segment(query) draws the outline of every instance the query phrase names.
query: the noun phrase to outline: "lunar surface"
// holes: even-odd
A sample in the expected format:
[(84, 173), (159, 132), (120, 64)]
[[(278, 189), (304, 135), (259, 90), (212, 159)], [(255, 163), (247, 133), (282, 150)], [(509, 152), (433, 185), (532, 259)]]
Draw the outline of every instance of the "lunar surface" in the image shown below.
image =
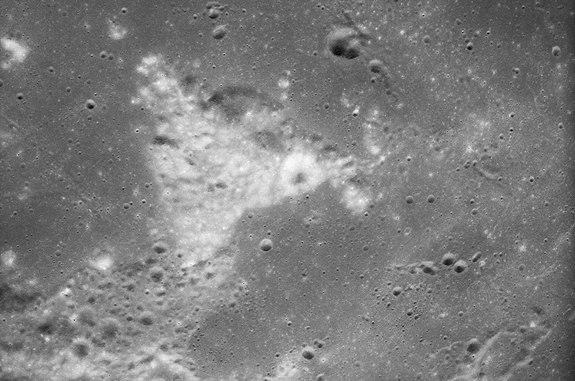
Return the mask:
[(506, 381), (575, 379), (575, 289), (573, 243), (575, 222), (573, 109), (575, 5), (568, 0), (546, 1), (286, 1), (1, 1), (0, 6), (0, 381), (179, 380), (397, 380)]

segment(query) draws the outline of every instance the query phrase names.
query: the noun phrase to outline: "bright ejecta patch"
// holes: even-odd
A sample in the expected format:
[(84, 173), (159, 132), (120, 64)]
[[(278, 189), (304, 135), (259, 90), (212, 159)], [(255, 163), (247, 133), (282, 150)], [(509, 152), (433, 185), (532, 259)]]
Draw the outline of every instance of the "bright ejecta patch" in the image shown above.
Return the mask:
[(9, 55), (8, 59), (4, 60), (0, 63), (0, 67), (5, 70), (10, 69), (13, 65), (23, 63), (29, 53), (30, 49), (25, 45), (23, 43), (11, 38), (4, 37), (0, 39), (0, 45), (3, 50), (7, 51)]
[[(264, 94), (251, 88), (234, 85), (222, 89), (210, 95), (197, 88), (184, 90), (178, 75), (165, 64), (161, 56), (148, 56), (137, 69), (144, 79), (134, 103), (146, 105), (157, 117), (157, 123), (150, 127), (154, 134), (151, 149), (152, 156), (151, 163), (158, 185), (166, 216), (185, 262), (189, 266), (209, 260), (215, 264), (218, 248), (225, 246), (232, 235), (234, 225), (248, 209), (269, 207), (314, 191), (327, 180), (335, 188), (347, 187), (347, 182), (356, 172), (352, 157), (326, 157), (310, 142), (286, 129), (286, 119), (281, 108)], [(342, 197), (345, 205), (349, 205), (349, 189)], [(351, 209), (357, 209), (359, 204), (351, 202)]]
[(115, 21), (111, 20), (108, 20), (108, 36), (113, 40), (121, 40), (125, 38), (128, 32), (127, 28), (126, 28), (119, 24)]
[(302, 149), (298, 150), (287, 155), (282, 161), (279, 170), (279, 175), (277, 187), (278, 197), (291, 197), (300, 195), (305, 192), (309, 192), (326, 180), (326, 177), (329, 173), (323, 165), (317, 161), (317, 157), (312, 152), (307, 152)]
[(13, 267), (15, 265), (16, 259), (16, 254), (12, 249), (4, 251), (0, 255), (0, 261), (4, 267), (9, 268)]

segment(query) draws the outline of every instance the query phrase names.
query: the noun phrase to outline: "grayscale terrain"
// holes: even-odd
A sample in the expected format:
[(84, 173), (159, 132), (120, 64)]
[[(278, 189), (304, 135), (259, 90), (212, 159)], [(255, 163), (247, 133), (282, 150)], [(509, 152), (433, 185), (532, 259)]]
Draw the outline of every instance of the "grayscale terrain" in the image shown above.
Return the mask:
[(50, 380), (403, 380), (575, 380), (575, 293), (573, 235), (575, 223), (573, 110), (575, 5), (569, 0), (487, 1), (429, 1), (381, 0), (316, 2), (299, 0), (193, 1), (1, 0), (0, 5), (0, 381)]

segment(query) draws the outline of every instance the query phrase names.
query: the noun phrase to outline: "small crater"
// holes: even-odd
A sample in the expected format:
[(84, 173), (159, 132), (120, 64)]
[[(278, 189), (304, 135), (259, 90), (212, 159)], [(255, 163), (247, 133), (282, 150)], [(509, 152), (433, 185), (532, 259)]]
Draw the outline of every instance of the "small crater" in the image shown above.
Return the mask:
[(88, 342), (86, 340), (82, 339), (78, 339), (73, 342), (71, 347), (72, 351), (77, 357), (82, 358), (86, 357), (89, 354), (90, 350), (90, 346)]
[(423, 272), (423, 273), (431, 275), (436, 275), (438, 271), (437, 267), (435, 266), (433, 262), (429, 261), (425, 261), (421, 263), (421, 268)]
[(228, 29), (227, 25), (217, 25), (212, 31), (212, 37), (217, 40), (220, 40), (224, 38), (228, 33)]
[(94, 100), (90, 99), (87, 99), (85, 103), (85, 107), (90, 110), (94, 109), (96, 106), (96, 102)]
[(461, 260), (457, 260), (454, 264), (454, 271), (457, 273), (462, 273), (468, 268), (468, 264), (465, 260), (459, 259)]
[(449, 252), (447, 253), (446, 253), (442, 256), (441, 263), (446, 266), (450, 266), (454, 264), (456, 260), (456, 256), (453, 253)]
[(325, 346), (325, 341), (324, 341), (320, 339), (315, 339), (313, 343), (316, 347), (321, 349), (322, 348)]
[(107, 339), (111, 339), (117, 336), (118, 333), (120, 329), (120, 324), (118, 320), (114, 318), (107, 318), (103, 319), (100, 327), (100, 331), (102, 335), (103, 338)]
[(476, 338), (472, 338), (474, 339), (470, 339), (467, 343), (467, 347), (466, 349), (468, 353), (474, 354), (478, 352), (481, 346), (481, 345), (478, 339)]
[(378, 59), (374, 59), (369, 61), (368, 65), (369, 71), (376, 74), (380, 74), (384, 72), (384, 65), (382, 61)]
[(343, 27), (335, 30), (328, 34), (327, 39), (327, 46), (329, 51), (335, 56), (351, 60), (360, 57), (362, 50), (362, 38), (356, 30), (348, 27)]
[(270, 251), (273, 247), (273, 243), (271, 239), (265, 238), (261, 240), (259, 245), (260, 249), (261, 250), (265, 252)]
[(95, 311), (90, 307), (86, 306), (86, 307), (81, 308), (78, 313), (78, 321), (82, 324), (92, 327), (96, 325), (96, 319), (97, 319)]
[(168, 249), (168, 244), (162, 241), (159, 241), (155, 243), (154, 244), (152, 248), (155, 253), (160, 254), (165, 253)]
[(307, 346), (303, 348), (302, 353), (302, 357), (306, 359), (306, 360), (310, 360), (314, 358), (315, 354), (315, 350), (311, 347), (309, 346)]
[(164, 275), (164, 271), (161, 267), (157, 266), (155, 266), (150, 269), (150, 278), (155, 282), (159, 282), (163, 279)]
[(154, 316), (151, 312), (147, 311), (143, 311), (138, 318), (138, 321), (143, 325), (149, 326), (153, 324), (154, 322)]
[(215, 19), (219, 18), (226, 7), (225, 5), (221, 5), (219, 2), (215, 1), (210, 1), (206, 3), (206, 10), (207, 16), (211, 19)]

